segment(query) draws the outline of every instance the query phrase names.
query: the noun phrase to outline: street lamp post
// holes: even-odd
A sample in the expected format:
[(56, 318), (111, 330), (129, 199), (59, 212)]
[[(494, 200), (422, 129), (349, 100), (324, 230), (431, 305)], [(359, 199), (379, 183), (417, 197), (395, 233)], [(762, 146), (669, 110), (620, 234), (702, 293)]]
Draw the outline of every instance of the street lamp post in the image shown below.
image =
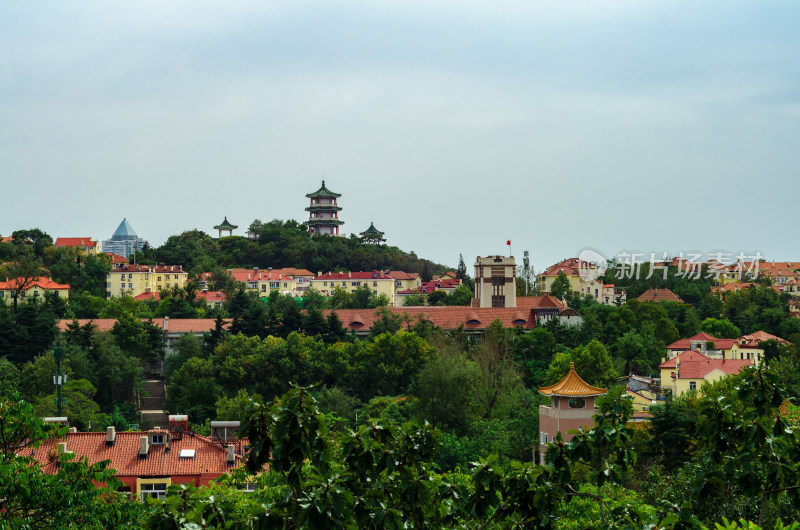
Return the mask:
[(66, 398), (62, 398), (62, 386), (67, 382), (67, 375), (62, 373), (61, 363), (65, 355), (64, 351), (60, 344), (57, 344), (54, 349), (54, 355), (57, 365), (56, 374), (53, 378), (57, 391), (57, 396), (55, 400), (55, 403), (57, 407), (57, 414), (60, 418), (63, 413), (63, 407), (66, 403)]

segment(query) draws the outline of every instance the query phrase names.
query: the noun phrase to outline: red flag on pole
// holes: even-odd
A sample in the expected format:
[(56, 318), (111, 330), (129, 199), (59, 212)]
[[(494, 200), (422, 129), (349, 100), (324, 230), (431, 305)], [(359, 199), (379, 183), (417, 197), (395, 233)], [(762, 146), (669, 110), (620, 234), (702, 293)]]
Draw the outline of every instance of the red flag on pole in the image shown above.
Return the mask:
[(507, 245), (509, 246), (511, 245), (511, 241), (509, 240), (507, 240)]

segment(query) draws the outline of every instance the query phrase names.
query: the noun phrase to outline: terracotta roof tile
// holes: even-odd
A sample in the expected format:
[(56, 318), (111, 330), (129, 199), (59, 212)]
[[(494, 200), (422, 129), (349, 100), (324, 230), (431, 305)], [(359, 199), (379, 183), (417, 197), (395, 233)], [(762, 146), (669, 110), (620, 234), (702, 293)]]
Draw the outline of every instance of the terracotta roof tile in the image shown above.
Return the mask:
[(69, 238), (65, 237), (60, 237), (55, 240), (54, 247), (97, 247), (97, 241), (95, 241), (89, 237), (73, 237)]
[[(69, 290), (70, 286), (67, 284), (59, 284), (46, 277), (36, 277), (24, 291), (34, 287), (38, 287), (45, 290)], [(17, 278), (4, 282), (0, 282), (0, 290), (14, 290), (23, 282), (23, 278)]]
[(683, 302), (682, 299), (669, 289), (648, 289), (636, 299), (641, 302), (647, 301), (664, 302)]
[[(110, 467), (116, 469), (118, 476), (154, 477), (161, 476), (199, 475), (208, 473), (223, 474), (233, 467), (226, 463), (226, 449), (206, 437), (198, 435), (185, 435), (179, 440), (171, 440), (169, 449), (164, 445), (151, 445), (147, 457), (139, 457), (140, 439), (147, 432), (116, 432), (116, 441), (112, 444), (106, 443), (106, 432), (81, 432), (67, 434), (63, 437), (54, 441), (49, 439), (36, 449), (28, 448), (21, 450), (20, 454), (33, 457), (40, 462), (45, 473), (52, 474), (57, 473), (57, 463), (50, 460), (49, 454), (57, 449), (57, 443), (66, 442), (67, 451), (75, 452), (76, 457), (87, 457), (90, 464), (106, 460), (111, 460)], [(195, 458), (179, 458), (181, 449), (195, 449)], [(236, 462), (241, 463), (241, 454), (236, 454)], [(163, 432), (168, 437), (166, 428)]]

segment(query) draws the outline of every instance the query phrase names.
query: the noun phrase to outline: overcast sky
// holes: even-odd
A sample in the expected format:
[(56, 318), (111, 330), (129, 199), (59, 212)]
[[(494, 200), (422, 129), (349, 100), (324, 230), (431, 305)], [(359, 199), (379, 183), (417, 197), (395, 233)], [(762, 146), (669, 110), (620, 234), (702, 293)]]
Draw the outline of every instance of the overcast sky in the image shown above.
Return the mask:
[(226, 215), (242, 235), (253, 219), (306, 219), (307, 194), (316, 190), (322, 179), (338, 194), (346, 233), (361, 233), (373, 220), (391, 244), (454, 267), (461, 252), (469, 265), (476, 256), (508, 252), (507, 239), (519, 263), (526, 248), (537, 270), (589, 246), (611, 256), (619, 251), (759, 251), (770, 259), (799, 259), (796, 204), (800, 195), (800, 3), (737, 1), (498, 1), (340, 1), (39, 1), (10, 0), (0, 3), (0, 234), (37, 226), (54, 236), (88, 236), (106, 240), (125, 216), (140, 236), (159, 246), (169, 236), (195, 227), (210, 232)]

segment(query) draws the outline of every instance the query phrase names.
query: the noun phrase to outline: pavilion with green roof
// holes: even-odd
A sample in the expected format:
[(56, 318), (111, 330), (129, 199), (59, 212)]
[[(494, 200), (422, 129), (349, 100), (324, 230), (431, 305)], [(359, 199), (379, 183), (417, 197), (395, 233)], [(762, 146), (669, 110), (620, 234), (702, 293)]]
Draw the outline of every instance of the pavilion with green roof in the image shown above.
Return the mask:
[(338, 212), (343, 209), (337, 205), (337, 200), (341, 195), (333, 192), (326, 188), (324, 179), (320, 188), (315, 192), (306, 195), (310, 200), (310, 206), (304, 209), (309, 212), (309, 218), (306, 223), (309, 228), (309, 232), (313, 234), (339, 235), (339, 228), (344, 222), (338, 219)]
[(229, 223), (225, 215), (224, 221), (220, 224), (213, 228), (218, 230), (218, 237), (221, 238), (223, 230), (228, 232), (227, 236), (231, 236), (234, 229), (238, 228), (238, 225), (233, 225)]
[(371, 222), (370, 227), (366, 230), (359, 234), (362, 242), (376, 245), (386, 241), (384, 237), (384, 232), (380, 231), (375, 227), (373, 222)]

